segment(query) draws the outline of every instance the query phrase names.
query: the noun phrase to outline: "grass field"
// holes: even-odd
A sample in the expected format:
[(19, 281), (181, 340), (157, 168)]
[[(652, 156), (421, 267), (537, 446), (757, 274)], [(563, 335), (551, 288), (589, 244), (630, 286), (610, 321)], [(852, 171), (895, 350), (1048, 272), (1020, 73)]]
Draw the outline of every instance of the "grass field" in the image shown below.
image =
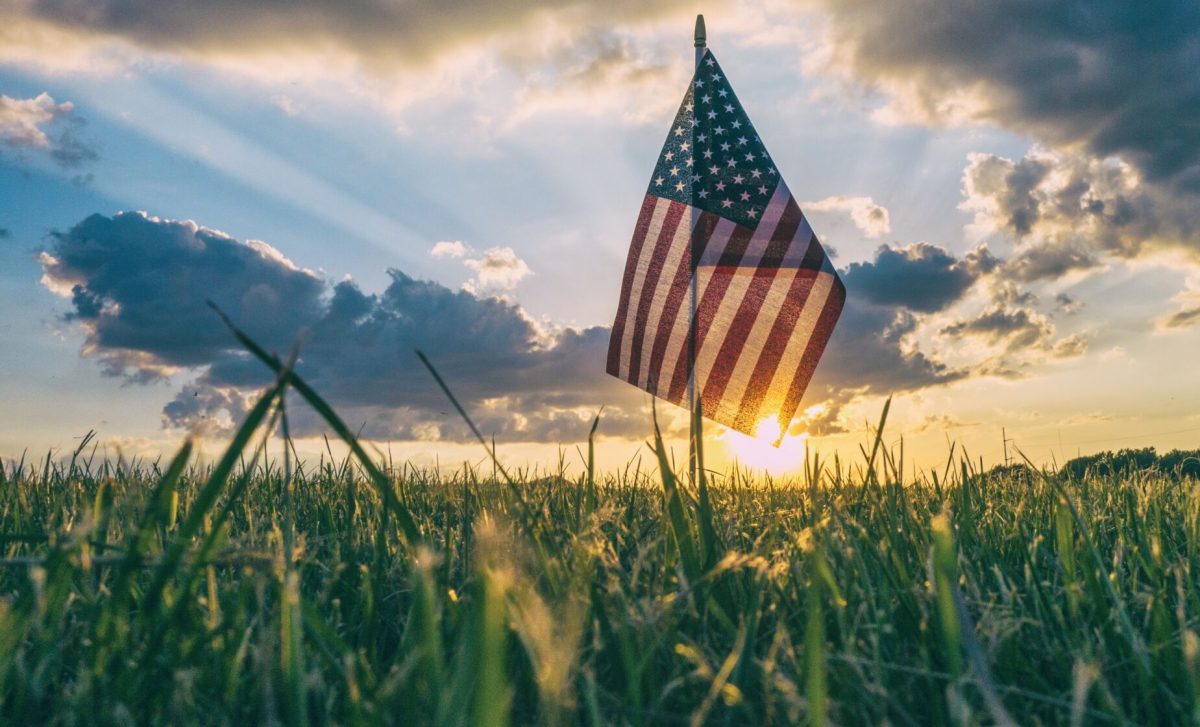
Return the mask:
[[(0, 478), (0, 722), (7, 724), (403, 724), (407, 725), (836, 723), (841, 724), (1194, 724), (1200, 721), (1200, 589), (1200, 492), (1197, 481), (1168, 473), (1068, 477), (1015, 469), (989, 476), (960, 457), (917, 481), (903, 481), (898, 456), (875, 444), (858, 464), (809, 462), (794, 482), (716, 475), (695, 483), (677, 478), (658, 440), (655, 468), (543, 478), (464, 471), (451, 475), (388, 467), (360, 447), (333, 412), (287, 367), (259, 352), (278, 372), (219, 461), (199, 468), (185, 443), (172, 462), (114, 465), (87, 461), (87, 448), (67, 462), (8, 463)], [(289, 389), (316, 407), (351, 448), (349, 458), (301, 465), (269, 434), (287, 427), (282, 395)]]

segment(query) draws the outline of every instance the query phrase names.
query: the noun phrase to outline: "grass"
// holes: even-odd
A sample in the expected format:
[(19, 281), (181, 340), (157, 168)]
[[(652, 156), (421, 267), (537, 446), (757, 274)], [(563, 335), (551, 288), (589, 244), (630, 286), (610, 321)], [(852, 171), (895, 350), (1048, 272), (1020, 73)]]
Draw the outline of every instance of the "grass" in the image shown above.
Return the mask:
[[(10, 462), (0, 470), (0, 720), (6, 724), (346, 724), (465, 725), (838, 723), (843, 724), (1195, 724), (1200, 721), (1200, 590), (1200, 485), (1171, 472), (1067, 475), (977, 471), (966, 457), (915, 481), (903, 479), (901, 458), (875, 440), (859, 466), (808, 460), (801, 478), (785, 482), (735, 473), (694, 483), (674, 470), (657, 433), (651, 442), (658, 468), (541, 476), (391, 469), (371, 455), (291, 367), (243, 340), (276, 373), (221, 458), (209, 467), (196, 464), (189, 441), (168, 464), (90, 461), (86, 441), (69, 461)], [(315, 408), (351, 449), (347, 458), (301, 464), (286, 445), (287, 407), (299, 397)]]

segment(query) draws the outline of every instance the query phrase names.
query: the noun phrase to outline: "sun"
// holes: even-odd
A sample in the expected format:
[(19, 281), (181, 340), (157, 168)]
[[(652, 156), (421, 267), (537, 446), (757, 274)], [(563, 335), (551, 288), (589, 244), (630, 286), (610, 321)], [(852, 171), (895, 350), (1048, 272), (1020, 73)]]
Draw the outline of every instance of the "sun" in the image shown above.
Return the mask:
[(774, 443), (780, 440), (781, 427), (777, 419), (770, 417), (757, 422), (754, 436), (750, 436), (728, 429), (721, 437), (734, 459), (742, 466), (772, 474), (788, 474), (798, 472), (803, 469), (808, 437), (807, 433), (796, 435), (785, 434), (779, 446), (775, 448)]

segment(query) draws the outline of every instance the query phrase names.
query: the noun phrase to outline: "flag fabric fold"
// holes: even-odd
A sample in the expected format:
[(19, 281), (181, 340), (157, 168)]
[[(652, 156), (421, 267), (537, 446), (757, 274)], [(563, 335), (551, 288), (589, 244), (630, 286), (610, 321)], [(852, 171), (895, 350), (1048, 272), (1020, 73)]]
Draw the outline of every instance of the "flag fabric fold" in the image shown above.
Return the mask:
[[(764, 420), (778, 420), (781, 432), (788, 429), (845, 302), (845, 288), (711, 52), (705, 51), (660, 153), (633, 234), (608, 351), (607, 372), (674, 404), (687, 407), (689, 374), (695, 374), (695, 393), (705, 417), (752, 436)], [(695, 326), (694, 358), (689, 340), (691, 325)], [(694, 318), (691, 292), (694, 273), (696, 286)]]

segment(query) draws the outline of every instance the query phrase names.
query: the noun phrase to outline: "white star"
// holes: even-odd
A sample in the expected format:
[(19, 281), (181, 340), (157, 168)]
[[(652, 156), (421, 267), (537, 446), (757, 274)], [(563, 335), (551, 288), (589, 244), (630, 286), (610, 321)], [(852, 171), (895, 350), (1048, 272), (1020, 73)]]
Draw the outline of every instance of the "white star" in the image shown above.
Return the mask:
[(719, 74), (714, 74), (710, 76), (711, 80), (720, 82), (719, 81), (723, 79), (722, 78)]
[(702, 133), (697, 137), (697, 141), (702, 142), (706, 141), (707, 137), (707, 135), (703, 133)]
[(752, 208), (748, 211), (747, 215), (752, 219), (757, 217), (757, 210)]
[(740, 129), (741, 123), (738, 119), (734, 119), (731, 124), (732, 128), (736, 129)]
[(685, 166), (689, 168), (693, 167), (693, 159), (690, 157), (686, 159)]
[(740, 185), (744, 182), (744, 177), (738, 173), (733, 179), (733, 183)]
[(708, 103), (711, 102), (711, 96), (707, 94), (703, 95), (700, 100), (704, 103)]
[(703, 88), (704, 84), (703, 80), (697, 79), (694, 84), (696, 88)]
[(727, 143), (723, 142), (720, 146), (721, 150), (724, 151), (729, 151), (730, 147), (731, 146)]
[(713, 153), (711, 150), (712, 149), (708, 149), (703, 152), (703, 155), (705, 159), (709, 159), (711, 158)]
[(707, 198), (708, 194), (707, 190), (699, 190), (701, 191), (697, 194), (699, 198), (703, 199)]
[(714, 59), (710, 57), (706, 60), (706, 64), (710, 67), (714, 65)]
[(753, 153), (752, 152), (748, 152), (745, 156), (746, 161), (750, 161), (750, 162), (754, 161), (755, 157)]
[(718, 135), (719, 135), (723, 134), (725, 130), (723, 127), (719, 126), (714, 129), (714, 133)]
[(732, 206), (732, 201), (725, 199), (726, 200), (722, 200), (722, 207), (724, 208), (728, 208)]
[(679, 136), (683, 135), (684, 131), (685, 130), (681, 127), (676, 127), (674, 131), (675, 135)]
[(707, 114), (708, 118), (711, 119), (715, 119), (717, 116), (717, 112), (710, 110)]
[(717, 191), (722, 191), (724, 190), (726, 185), (725, 185), (723, 181), (718, 181), (718, 182), (716, 186)]
[(748, 140), (745, 136), (742, 136), (738, 138), (738, 146), (746, 144)]
[(727, 113), (731, 113), (734, 111), (734, 107), (730, 104), (726, 104), (724, 108)]
[(674, 154), (673, 152), (668, 151), (664, 156), (665, 160), (669, 161), (673, 160)]
[(727, 163), (727, 167), (733, 168), (737, 165), (734, 159), (729, 159)]
[(684, 141), (686, 142), (681, 143), (680, 148), (681, 151), (687, 151), (690, 147), (690, 146), (689, 142)]
[(740, 197), (741, 201), (749, 201), (750, 197), (749, 193), (745, 192), (741, 192)]
[(687, 112), (691, 112), (695, 109), (693, 103), (690, 102), (685, 105), (685, 109)]
[(685, 184), (681, 181), (676, 184), (675, 187), (677, 191), (683, 191), (685, 187)]
[(669, 170), (670, 175), (673, 176), (678, 176), (679, 169), (676, 165)]
[(728, 94), (727, 93), (725, 89), (719, 89), (718, 94), (719, 96), (724, 97)]
[(768, 192), (767, 187), (764, 185), (758, 187), (758, 190), (759, 194), (764, 195)]
[(693, 118), (690, 119), (690, 123), (692, 127), (696, 127), (699, 123), (697, 119), (693, 117)]
[(709, 167), (709, 172), (712, 174), (717, 174), (719, 171), (719, 167), (718, 167), (714, 165)]
[(754, 169), (751, 173), (752, 178), (753, 178), (757, 179), (761, 177), (761, 173), (759, 169)]
[(658, 176), (654, 181), (654, 182), (656, 186), (660, 186), (663, 184), (664, 180), (663, 176)]
[(778, 174), (777, 173), (774, 167), (769, 167), (768, 169), (768, 173), (772, 175)]
[(693, 174), (692, 177), (692, 182), (696, 182), (700, 181), (701, 177), (697, 174)]

